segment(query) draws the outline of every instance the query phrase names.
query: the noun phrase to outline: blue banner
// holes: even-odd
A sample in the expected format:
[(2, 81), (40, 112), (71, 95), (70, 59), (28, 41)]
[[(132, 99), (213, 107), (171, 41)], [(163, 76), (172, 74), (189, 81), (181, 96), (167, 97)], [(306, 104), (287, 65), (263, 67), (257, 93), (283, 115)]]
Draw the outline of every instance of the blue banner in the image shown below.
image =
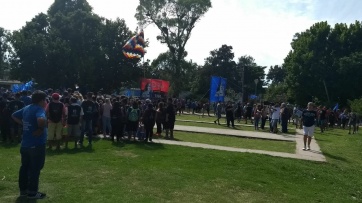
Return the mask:
[(226, 91), (226, 79), (224, 78), (218, 77), (216, 76), (212, 76), (211, 80), (210, 91), (210, 102), (224, 102), (225, 95)]
[(24, 84), (16, 84), (12, 85), (11, 89), (13, 93), (17, 93), (25, 90), (28, 91), (26, 90), (31, 90), (33, 85), (33, 83), (34, 82), (30, 81)]

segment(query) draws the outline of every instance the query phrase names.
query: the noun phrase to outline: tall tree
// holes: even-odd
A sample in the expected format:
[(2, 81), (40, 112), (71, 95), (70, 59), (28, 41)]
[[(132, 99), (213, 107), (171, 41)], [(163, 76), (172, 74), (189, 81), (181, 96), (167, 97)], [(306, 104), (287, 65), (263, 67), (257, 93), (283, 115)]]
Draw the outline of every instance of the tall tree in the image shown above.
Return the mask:
[[(149, 76), (153, 78), (158, 78), (166, 80), (170, 80), (172, 81), (173, 74), (175, 71), (175, 67), (172, 61), (172, 58), (170, 52), (165, 52), (167, 53), (162, 53), (154, 60), (152, 62), (150, 69), (150, 74)], [(182, 82), (183, 80), (183, 85), (181, 89), (179, 90), (190, 91), (192, 87), (192, 85), (193, 79), (198, 68), (198, 64), (191, 62), (193, 61), (187, 61), (183, 59), (181, 62), (182, 70), (180, 73), (179, 77)], [(174, 89), (172, 86), (169, 93), (174, 94)]]
[(185, 47), (191, 35), (191, 33), (196, 24), (211, 7), (211, 0), (192, 0), (194, 1), (186, 0), (140, 0), (140, 4), (137, 8), (137, 11), (135, 16), (141, 25), (155, 24), (162, 33), (157, 38), (160, 42), (166, 44), (169, 50), (175, 68), (172, 74), (172, 84), (171, 84), (175, 94), (178, 95), (182, 88), (182, 81), (179, 76), (182, 70), (182, 61), (186, 55)]
[[(254, 58), (250, 56), (242, 56), (238, 59), (238, 63), (237, 65), (239, 73), (241, 77), (240, 84), (243, 99), (243, 101), (247, 101), (249, 98), (249, 96), (255, 94), (255, 90), (257, 94), (258, 95), (263, 94), (265, 89), (261, 88), (265, 85), (264, 77), (265, 79), (265, 71), (266, 67), (261, 66), (257, 65)], [(255, 80), (259, 80), (258, 81), (255, 85)]]
[(217, 76), (222, 77), (227, 79), (228, 83), (228, 89), (237, 90), (238, 86), (238, 82), (240, 78), (238, 73), (237, 75), (236, 64), (234, 60), (233, 46), (223, 45), (218, 49), (210, 51), (210, 56), (205, 59), (205, 63), (203, 67), (198, 70), (198, 77), (196, 78), (198, 81), (196, 86), (194, 86), (194, 91), (200, 94), (205, 94), (209, 89), (209, 87), (211, 76)]
[(360, 67), (362, 47), (362, 27), (360, 22), (357, 21), (349, 26), (345, 24), (336, 24), (333, 28), (325, 22), (320, 22), (315, 24), (309, 29), (303, 32), (296, 34), (292, 42), (292, 49), (284, 61), (284, 66), (287, 71), (287, 75), (286, 79), (289, 96), (295, 100), (299, 104), (304, 105), (309, 101), (317, 99), (324, 103), (331, 104), (338, 102), (346, 104), (348, 99), (355, 99), (362, 95), (356, 90), (362, 85), (358, 81), (362, 71)]
[(0, 27), (0, 78), (3, 78), (8, 76), (8, 72), (10, 69), (10, 56), (12, 51), (11, 48), (9, 40), (11, 35), (10, 32)]
[(280, 83), (284, 81), (286, 76), (286, 70), (282, 66), (276, 65), (275, 66), (271, 66), (267, 75), (267, 80), (271, 81), (276, 84)]
[(43, 13), (40, 13), (24, 26), (21, 30), (13, 32), (12, 39), (11, 39), (14, 50), (16, 54), (13, 59), (15, 64), (16, 64), (12, 70), (11, 68), (11, 76), (22, 81), (26, 81), (34, 79), (41, 84), (46, 84), (53, 85), (54, 83), (50, 77), (53, 73), (53, 70), (49, 68), (47, 55), (48, 49), (47, 49), (49, 41), (48, 30), (49, 24), (47, 20), (47, 15)]
[(113, 21), (102, 18), (92, 12), (92, 9), (86, 0), (56, 0), (48, 10), (48, 15), (42, 13), (38, 15), (28, 23), (20, 30), (13, 33), (12, 42), (17, 55), (15, 57), (17, 66), (12, 71), (13, 76), (25, 81), (33, 78), (40, 86), (47, 87), (73, 87), (77, 84), (84, 90), (98, 90), (102, 88), (107, 91), (111, 91), (119, 88), (122, 84), (131, 83), (138, 84), (138, 79), (141, 73), (137, 60), (129, 60), (124, 57), (121, 51), (122, 47), (133, 34), (126, 25), (124, 20), (117, 19)]

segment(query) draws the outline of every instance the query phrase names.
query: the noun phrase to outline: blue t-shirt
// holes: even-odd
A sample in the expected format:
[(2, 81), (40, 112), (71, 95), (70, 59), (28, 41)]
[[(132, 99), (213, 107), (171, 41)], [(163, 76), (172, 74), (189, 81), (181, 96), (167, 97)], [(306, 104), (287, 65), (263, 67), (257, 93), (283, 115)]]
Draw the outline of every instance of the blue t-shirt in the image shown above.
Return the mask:
[(317, 112), (312, 110), (312, 111), (305, 110), (304, 112), (303, 110), (302, 116), (303, 122), (303, 126), (308, 127), (310, 127), (314, 125), (315, 124), (315, 120), (317, 117)]
[(22, 147), (30, 148), (31, 147), (45, 145), (47, 140), (47, 130), (45, 127), (43, 134), (39, 136), (34, 136), (33, 134), (38, 128), (37, 118), (42, 118), (46, 119), (45, 109), (40, 106), (31, 104), (33, 105), (31, 105), (27, 106), (13, 113), (13, 116), (23, 121), (23, 136), (21, 146)]

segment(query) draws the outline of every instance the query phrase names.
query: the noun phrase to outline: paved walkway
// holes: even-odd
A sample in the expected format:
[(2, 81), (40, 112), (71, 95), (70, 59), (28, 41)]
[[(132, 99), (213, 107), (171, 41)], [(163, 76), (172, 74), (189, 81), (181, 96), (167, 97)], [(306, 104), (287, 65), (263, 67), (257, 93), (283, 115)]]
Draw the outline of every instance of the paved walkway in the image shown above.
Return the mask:
[(213, 145), (197, 143), (178, 141), (158, 139), (154, 139), (154, 142), (157, 143), (175, 145), (191, 147), (209, 149), (228, 151), (234, 152), (253, 153), (262, 154), (279, 157), (307, 160), (322, 162), (327, 162), (319, 147), (315, 139), (312, 139), (310, 151), (305, 151), (302, 149), (304, 145), (303, 142), (303, 132), (297, 128), (297, 135), (279, 135), (267, 133), (235, 130), (227, 129), (223, 129), (209, 128), (190, 126), (184, 126), (176, 125), (175, 130), (177, 131), (206, 133), (213, 134), (229, 135), (243, 137), (248, 137), (260, 139), (269, 139), (276, 140), (287, 141), (291, 141), (296, 142), (296, 153), (294, 154), (290, 153), (276, 152), (260, 150), (244, 149), (240, 148), (228, 147)]
[[(175, 119), (177, 120), (175, 121), (185, 122), (200, 123), (214, 124), (214, 122), (207, 121), (193, 120)], [(234, 125), (237, 126), (252, 127), (254, 127), (254, 125), (252, 124), (245, 124), (241, 122), (241, 123), (236, 122), (236, 119)], [(220, 124), (222, 125), (226, 125), (226, 122), (221, 121), (226, 119), (220, 119)], [(250, 123), (250, 121), (248, 122)]]
[(273, 140), (290, 141), (294, 142), (296, 137), (295, 135), (283, 134), (278, 134), (266, 133), (255, 131), (247, 131), (232, 129), (225, 127), (225, 129), (217, 128), (211, 128), (192, 126), (179, 125), (175, 125), (175, 130), (178, 131), (191, 132), (204, 133), (213, 134), (224, 135), (242, 137), (253, 138), (262, 139)]

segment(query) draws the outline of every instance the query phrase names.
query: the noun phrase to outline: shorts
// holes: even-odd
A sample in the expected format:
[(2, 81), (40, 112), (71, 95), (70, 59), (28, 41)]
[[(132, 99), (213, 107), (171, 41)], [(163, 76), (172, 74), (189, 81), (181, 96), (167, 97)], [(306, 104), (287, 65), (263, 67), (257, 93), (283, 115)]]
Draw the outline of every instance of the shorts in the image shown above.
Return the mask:
[(165, 122), (164, 125), (164, 129), (169, 130), (167, 129), (173, 130), (174, 129), (175, 121), (167, 121), (169, 122)]
[(126, 124), (126, 129), (127, 131), (136, 132), (138, 128), (138, 121), (128, 121), (127, 126)]
[(314, 133), (315, 126), (314, 125), (309, 127), (303, 126), (304, 135), (306, 135), (310, 137), (312, 137)]
[(271, 123), (272, 121), (272, 127), (275, 128), (276, 128), (278, 123), (279, 119), (272, 119)]
[(54, 123), (49, 122), (48, 125), (48, 140), (61, 140), (62, 136), (62, 131), (63, 127), (62, 122)]
[(80, 137), (80, 125), (78, 124), (74, 125), (70, 125), (68, 124), (67, 128), (68, 132), (68, 136), (71, 137), (77, 138)]

